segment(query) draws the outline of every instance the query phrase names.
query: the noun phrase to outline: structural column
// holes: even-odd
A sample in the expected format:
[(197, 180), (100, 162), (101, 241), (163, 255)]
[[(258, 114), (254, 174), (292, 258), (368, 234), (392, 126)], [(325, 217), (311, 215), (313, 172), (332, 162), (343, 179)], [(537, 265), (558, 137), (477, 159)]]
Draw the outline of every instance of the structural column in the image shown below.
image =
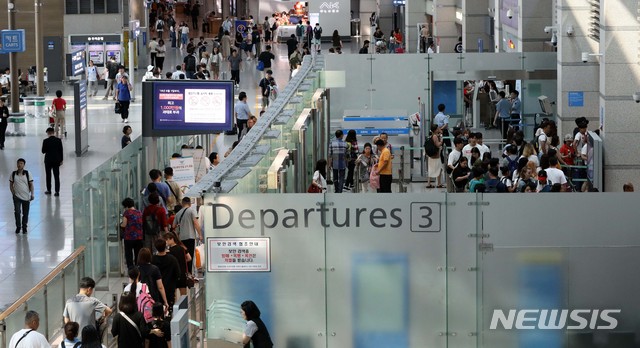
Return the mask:
[(444, 53), (449, 53), (453, 52), (459, 36), (458, 30), (456, 26), (456, 0), (434, 0), (434, 17), (433, 34), (440, 51)]
[(404, 28), (406, 48), (407, 52), (414, 53), (419, 52), (418, 44), (419, 45), (420, 34), (417, 25), (417, 23), (426, 23), (426, 1), (417, 0), (413, 1), (406, 1), (405, 10), (405, 19)]
[(622, 185), (626, 182), (631, 182), (639, 187), (640, 165), (636, 156), (629, 154), (637, 154), (640, 150), (640, 144), (637, 140), (640, 132), (640, 123), (638, 119), (640, 112), (640, 105), (634, 101), (632, 96), (634, 92), (640, 92), (640, 69), (638, 51), (638, 33), (640, 29), (638, 18), (639, 4), (637, 0), (601, 0), (600, 19), (600, 51), (603, 55), (600, 59), (599, 110), (596, 110), (599, 122), (590, 123), (590, 130), (601, 124), (605, 150), (605, 157), (604, 170), (606, 191), (622, 191)]
[(489, 16), (488, 9), (492, 7), (489, 0), (463, 0), (463, 17), (462, 22), (463, 34), (462, 32), (464, 52), (477, 52), (479, 48), (478, 41), (480, 38), (483, 42), (483, 46), (484, 52), (493, 52), (493, 44), (492, 37), (487, 34), (490, 29), (491, 23), (491, 17)]
[[(531, 52), (544, 51), (545, 42), (550, 41), (550, 35), (544, 32), (545, 26), (551, 26), (553, 22), (552, 16), (554, 7), (552, 0), (538, 0), (534, 1), (528, 0), (519, 0), (519, 7), (512, 9), (514, 17), (517, 18), (519, 25), (519, 47), (517, 47), (517, 52)], [(556, 35), (561, 35), (564, 31), (559, 31)]]
[[(591, 128), (596, 127), (599, 121), (598, 117), (599, 101), (599, 59), (591, 56), (588, 62), (582, 62), (582, 52), (594, 53), (598, 51), (598, 42), (589, 37), (589, 30), (590, 6), (587, 0), (557, 0), (556, 22), (549, 22), (549, 26), (553, 25), (557, 31), (558, 42), (557, 51), (557, 102), (555, 107), (558, 124), (559, 137), (572, 132), (575, 127), (575, 119), (579, 117), (586, 117), (590, 122)], [(573, 101), (569, 103), (569, 94), (575, 96), (582, 96), (583, 103)], [(569, 28), (573, 29), (573, 35), (566, 34)], [(551, 37), (550, 33), (546, 36)]]

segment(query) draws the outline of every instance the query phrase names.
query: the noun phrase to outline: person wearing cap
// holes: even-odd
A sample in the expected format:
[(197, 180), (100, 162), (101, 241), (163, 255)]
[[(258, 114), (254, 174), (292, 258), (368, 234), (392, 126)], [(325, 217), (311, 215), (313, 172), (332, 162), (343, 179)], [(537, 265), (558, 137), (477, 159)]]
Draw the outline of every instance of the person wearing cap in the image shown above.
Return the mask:
[(574, 137), (570, 134), (566, 134), (564, 137), (564, 141), (563, 145), (559, 149), (561, 159), (563, 160), (566, 165), (574, 165), (575, 149), (573, 146)]
[[(192, 259), (195, 260), (195, 239), (203, 240), (201, 227), (198, 220), (198, 216), (196, 210), (191, 208), (191, 201), (189, 197), (184, 197), (181, 202), (182, 208), (176, 215), (172, 225), (178, 236), (186, 248)], [(188, 262), (187, 264), (188, 272), (192, 274), (193, 262)]]
[(46, 178), (46, 188), (45, 195), (51, 195), (51, 174), (53, 173), (55, 184), (55, 196), (59, 196), (60, 187), (59, 168), (63, 163), (63, 145), (61, 139), (55, 136), (54, 132), (54, 128), (50, 127), (45, 131), (48, 137), (43, 140), (42, 148), (42, 152), (44, 155), (44, 159)]
[(142, 79), (142, 82), (146, 82), (144, 81), (155, 79), (154, 75), (153, 74), (154, 66), (152, 65), (148, 65), (147, 68), (147, 70), (145, 74)]

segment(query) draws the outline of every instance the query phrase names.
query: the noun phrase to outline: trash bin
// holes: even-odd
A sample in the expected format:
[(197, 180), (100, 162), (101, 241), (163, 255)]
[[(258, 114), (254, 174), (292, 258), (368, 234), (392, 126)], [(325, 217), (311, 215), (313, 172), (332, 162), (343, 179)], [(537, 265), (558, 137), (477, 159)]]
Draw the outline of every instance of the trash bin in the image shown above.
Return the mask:
[(45, 97), (34, 97), (35, 99), (34, 105), (35, 107), (35, 117), (38, 118), (43, 118), (47, 116), (46, 107)]
[(6, 135), (13, 136), (26, 136), (25, 127), (26, 117), (25, 113), (10, 113), (9, 116), (7, 130)]
[(24, 110), (25, 114), (29, 117), (42, 118), (46, 116), (45, 97), (23, 97), (24, 105)]
[(23, 98), (24, 108), (24, 114), (29, 117), (35, 117), (35, 97), (25, 97)]

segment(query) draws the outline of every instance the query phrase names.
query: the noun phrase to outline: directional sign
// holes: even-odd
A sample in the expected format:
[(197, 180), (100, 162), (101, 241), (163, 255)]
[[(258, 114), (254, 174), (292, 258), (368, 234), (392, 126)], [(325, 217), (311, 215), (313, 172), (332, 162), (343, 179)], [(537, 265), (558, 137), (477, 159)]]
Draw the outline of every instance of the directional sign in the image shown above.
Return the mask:
[(25, 39), (25, 29), (19, 29), (17, 30), (2, 30), (0, 36), (0, 40), (2, 44), (2, 49), (0, 50), (4, 53), (19, 52), (24, 52), (26, 48)]

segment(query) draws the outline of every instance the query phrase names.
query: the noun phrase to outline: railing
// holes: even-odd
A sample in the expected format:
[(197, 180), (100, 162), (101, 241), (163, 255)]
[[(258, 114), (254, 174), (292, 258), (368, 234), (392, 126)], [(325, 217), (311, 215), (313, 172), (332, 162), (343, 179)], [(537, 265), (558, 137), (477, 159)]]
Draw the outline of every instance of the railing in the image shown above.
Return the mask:
[(66, 299), (72, 296), (77, 292), (79, 281), (84, 275), (84, 265), (85, 247), (81, 246), (77, 249), (31, 289), (0, 314), (0, 348), (8, 347), (10, 336), (24, 327), (25, 312), (32, 310), (38, 312), (40, 319), (40, 326), (39, 330), (48, 340), (55, 335), (57, 331), (61, 329), (63, 324), (63, 312)]

